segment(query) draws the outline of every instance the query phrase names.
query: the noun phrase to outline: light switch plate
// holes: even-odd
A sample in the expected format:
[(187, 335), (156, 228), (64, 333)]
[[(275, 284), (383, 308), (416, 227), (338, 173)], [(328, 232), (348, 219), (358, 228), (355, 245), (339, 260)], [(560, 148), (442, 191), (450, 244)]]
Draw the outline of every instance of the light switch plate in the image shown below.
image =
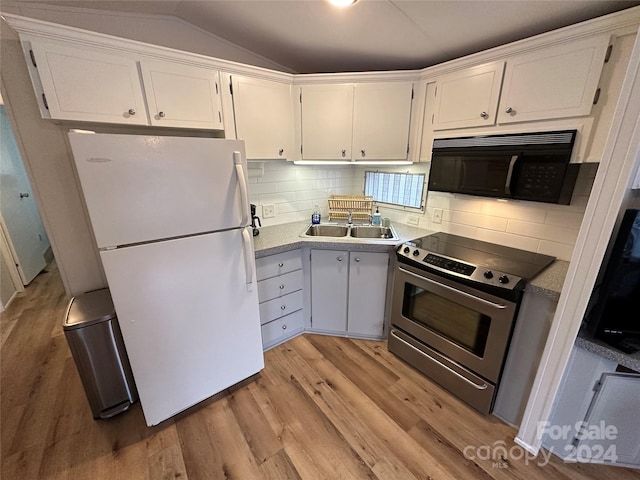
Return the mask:
[(266, 218), (271, 218), (275, 217), (275, 205), (273, 204), (266, 204), (268, 205), (263, 205), (263, 217)]
[(442, 221), (443, 211), (441, 208), (434, 208), (433, 212), (433, 216), (432, 219), (433, 223), (438, 223), (439, 225)]

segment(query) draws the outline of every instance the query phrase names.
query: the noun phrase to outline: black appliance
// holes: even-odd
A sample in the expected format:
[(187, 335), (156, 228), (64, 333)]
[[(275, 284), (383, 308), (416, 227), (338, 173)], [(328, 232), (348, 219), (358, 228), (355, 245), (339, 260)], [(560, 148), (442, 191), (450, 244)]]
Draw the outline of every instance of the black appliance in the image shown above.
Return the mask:
[(640, 347), (640, 209), (629, 209), (625, 212), (610, 252), (609, 259), (603, 267), (605, 272), (601, 275), (601, 281), (594, 289), (589, 308), (585, 317), (586, 322), (595, 337), (627, 353), (635, 353)]
[(524, 200), (569, 205), (579, 170), (579, 164), (569, 164), (577, 133), (576, 129), (560, 131), (434, 139), (428, 187), (429, 190), (500, 198)]
[(251, 223), (253, 236), (255, 236), (259, 235), (259, 231), (256, 225), (256, 221), (259, 227), (261, 227), (261, 223), (260, 219), (256, 214), (256, 205), (254, 204), (250, 204), (251, 216)]
[(554, 261), (554, 257), (444, 233), (436, 233), (401, 245), (398, 249), (392, 296), (391, 319), (388, 346), (390, 351), (482, 413), (489, 414), (492, 410), (524, 288), (527, 282)]

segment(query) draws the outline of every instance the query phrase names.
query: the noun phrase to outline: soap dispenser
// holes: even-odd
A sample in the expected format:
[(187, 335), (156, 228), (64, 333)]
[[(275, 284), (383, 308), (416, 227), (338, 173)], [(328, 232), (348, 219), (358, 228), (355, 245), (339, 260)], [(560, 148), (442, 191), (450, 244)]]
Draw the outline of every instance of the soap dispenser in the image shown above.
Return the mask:
[(372, 219), (372, 225), (375, 225), (380, 226), (381, 224), (381, 215), (379, 211), (379, 207), (377, 205), (376, 207), (376, 212), (373, 214)]
[(316, 204), (314, 208), (314, 212), (311, 219), (312, 224), (320, 224), (321, 222), (321, 214), (318, 205)]

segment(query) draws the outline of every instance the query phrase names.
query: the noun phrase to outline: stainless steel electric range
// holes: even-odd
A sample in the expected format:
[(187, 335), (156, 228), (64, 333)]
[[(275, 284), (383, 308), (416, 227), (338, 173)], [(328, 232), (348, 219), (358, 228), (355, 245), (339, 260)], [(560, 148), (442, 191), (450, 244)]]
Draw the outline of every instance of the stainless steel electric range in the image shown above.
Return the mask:
[(388, 347), (390, 351), (481, 412), (487, 414), (491, 412), (516, 319), (523, 290), (527, 282), (554, 261), (554, 257), (445, 233), (436, 233), (398, 246), (393, 289)]

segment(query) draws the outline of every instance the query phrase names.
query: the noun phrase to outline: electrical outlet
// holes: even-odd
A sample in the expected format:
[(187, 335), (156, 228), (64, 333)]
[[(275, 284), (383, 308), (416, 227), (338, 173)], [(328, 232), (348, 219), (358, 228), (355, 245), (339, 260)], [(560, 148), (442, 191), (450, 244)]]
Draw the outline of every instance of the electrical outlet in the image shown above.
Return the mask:
[(271, 218), (275, 217), (275, 205), (271, 204), (267, 204), (269, 205), (263, 205), (263, 217), (266, 218)]
[(442, 222), (443, 210), (440, 208), (434, 208), (433, 213), (432, 219), (433, 223), (435, 223), (439, 224)]
[(419, 217), (417, 216), (409, 216), (407, 220), (407, 223), (410, 225), (418, 226), (419, 224)]

